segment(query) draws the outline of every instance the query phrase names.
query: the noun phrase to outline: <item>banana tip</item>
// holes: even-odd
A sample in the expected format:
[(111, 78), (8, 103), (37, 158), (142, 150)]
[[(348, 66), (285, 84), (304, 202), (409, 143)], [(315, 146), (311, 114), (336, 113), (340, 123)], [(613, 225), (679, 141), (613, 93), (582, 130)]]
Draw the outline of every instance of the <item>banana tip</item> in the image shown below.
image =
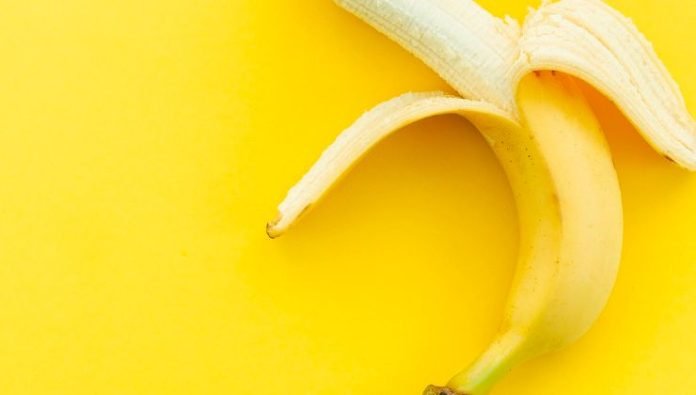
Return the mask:
[(281, 228), (280, 230), (277, 225), (282, 220), (282, 216), (279, 214), (275, 219), (271, 221), (266, 224), (266, 233), (270, 239), (274, 239), (282, 235), (283, 232)]

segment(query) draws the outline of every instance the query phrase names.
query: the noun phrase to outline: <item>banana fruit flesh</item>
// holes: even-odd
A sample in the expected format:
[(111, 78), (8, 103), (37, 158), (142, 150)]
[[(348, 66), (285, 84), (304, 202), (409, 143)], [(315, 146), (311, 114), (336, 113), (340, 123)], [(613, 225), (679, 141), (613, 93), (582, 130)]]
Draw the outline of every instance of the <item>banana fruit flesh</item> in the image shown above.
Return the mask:
[(687, 169), (696, 170), (696, 124), (687, 110), (680, 91), (650, 45), (629, 20), (599, 0), (562, 0), (533, 10), (520, 28), (514, 20), (495, 18), (471, 0), (335, 0), (340, 5), (378, 29), (429, 65), (455, 88), (462, 98), (436, 93), (408, 94), (374, 107), (340, 135), (279, 205), (279, 216), (266, 227), (270, 237), (280, 236), (317, 202), (353, 164), (381, 139), (409, 123), (444, 113), (455, 113), (468, 118), (487, 140), (502, 165), (513, 190), (521, 232), (517, 268), (500, 330), (488, 348), (466, 369), (452, 378), (446, 387), (427, 387), (425, 394), (486, 394), (507, 371), (524, 360), (565, 346), (582, 336), (591, 326), (606, 304), (617, 274), (622, 241), (622, 214), (620, 188), (607, 145), (596, 118), (576, 85), (575, 77), (584, 80), (613, 100), (646, 139), (659, 152)]
[[(510, 367), (534, 356), (557, 349), (574, 341), (587, 331), (603, 308), (613, 287), (618, 269), (622, 240), (622, 214), (620, 190), (608, 147), (601, 129), (574, 81), (568, 77), (548, 73), (530, 74), (522, 80), (518, 92), (518, 102), (524, 126), (534, 140), (548, 167), (552, 183), (543, 203), (556, 210), (555, 215), (548, 212), (541, 216), (528, 197), (518, 195), (527, 191), (522, 187), (515, 187), (520, 181), (508, 176), (514, 191), (521, 232), (518, 263), (500, 332), (489, 348), (467, 369), (450, 380), (447, 387), (463, 394), (484, 394)], [(539, 222), (546, 225), (545, 233), (538, 233)]]

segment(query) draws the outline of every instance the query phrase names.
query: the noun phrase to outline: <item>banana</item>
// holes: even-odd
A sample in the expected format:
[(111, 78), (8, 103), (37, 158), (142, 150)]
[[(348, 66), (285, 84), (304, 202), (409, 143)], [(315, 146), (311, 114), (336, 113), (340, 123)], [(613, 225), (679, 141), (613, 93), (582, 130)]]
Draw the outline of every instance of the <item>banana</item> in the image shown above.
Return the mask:
[(621, 196), (610, 153), (597, 120), (576, 84), (576, 78), (585, 80), (616, 103), (644, 137), (658, 152), (687, 169), (696, 170), (696, 124), (687, 110), (679, 89), (649, 44), (630, 21), (599, 0), (565, 0), (545, 4), (530, 13), (521, 28), (512, 18), (498, 19), (470, 0), (335, 0), (341, 5), (403, 46), (448, 81), (463, 98), (451, 97), (438, 93), (408, 94), (374, 107), (341, 134), (278, 206), (279, 216), (267, 225), (268, 236), (278, 237), (308, 211), (353, 164), (383, 137), (414, 121), (445, 113), (457, 113), (469, 119), (488, 141), (504, 169), (513, 190), (521, 233), (517, 268), (500, 330), (488, 348), (466, 369), (453, 377), (445, 387), (428, 386), (425, 394), (485, 394), (509, 369), (528, 359), (572, 343), (589, 329), (606, 304), (616, 279), (622, 242), (622, 219)]

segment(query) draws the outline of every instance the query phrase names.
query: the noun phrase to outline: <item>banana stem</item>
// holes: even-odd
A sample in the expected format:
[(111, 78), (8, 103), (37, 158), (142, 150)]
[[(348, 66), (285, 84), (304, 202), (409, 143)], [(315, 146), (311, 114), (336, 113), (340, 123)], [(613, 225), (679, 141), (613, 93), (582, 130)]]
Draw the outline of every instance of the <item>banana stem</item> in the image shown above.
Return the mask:
[(422, 395), (486, 395), (498, 381), (515, 365), (520, 361), (522, 355), (521, 351), (525, 337), (511, 331), (502, 335), (467, 369), (454, 376), (448, 383), (446, 387), (442, 387), (431, 385), (426, 388)]
[(468, 395), (466, 394), (458, 393), (451, 389), (446, 387), (440, 387), (432, 385), (431, 385), (427, 387), (423, 393), (423, 395)]

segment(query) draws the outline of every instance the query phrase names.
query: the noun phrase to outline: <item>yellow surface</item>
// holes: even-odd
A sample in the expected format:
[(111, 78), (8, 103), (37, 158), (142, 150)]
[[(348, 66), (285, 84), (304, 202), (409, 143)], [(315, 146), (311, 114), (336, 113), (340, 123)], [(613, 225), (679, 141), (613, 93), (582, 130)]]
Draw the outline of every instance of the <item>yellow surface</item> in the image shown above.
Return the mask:
[[(409, 90), (446, 89), (446, 85), (418, 61), (328, 0), (93, 1), (83, 0), (31, 0), (0, 3), (0, 365), (0, 394), (418, 394), (427, 383), (442, 383), (471, 360), (496, 331), (513, 268), (517, 241), (514, 205), (503, 173), (480, 136), (462, 120), (448, 116), (416, 124), (379, 145), (316, 209), (285, 237), (273, 242), (264, 237), (264, 224), (282, 197), (340, 130), (372, 105)], [(495, 394), (683, 394), (696, 392), (696, 234), (696, 175), (682, 171), (655, 154), (607, 101), (591, 93), (608, 135), (625, 197), (625, 249), (618, 283), (606, 310), (590, 333), (574, 346), (518, 368), (496, 389)], [(690, 107), (696, 110), (695, 6), (681, 0), (619, 0), (610, 2), (632, 18), (649, 37), (682, 88)], [(524, 1), (481, 1), (498, 15), (522, 16), (528, 4)]]

